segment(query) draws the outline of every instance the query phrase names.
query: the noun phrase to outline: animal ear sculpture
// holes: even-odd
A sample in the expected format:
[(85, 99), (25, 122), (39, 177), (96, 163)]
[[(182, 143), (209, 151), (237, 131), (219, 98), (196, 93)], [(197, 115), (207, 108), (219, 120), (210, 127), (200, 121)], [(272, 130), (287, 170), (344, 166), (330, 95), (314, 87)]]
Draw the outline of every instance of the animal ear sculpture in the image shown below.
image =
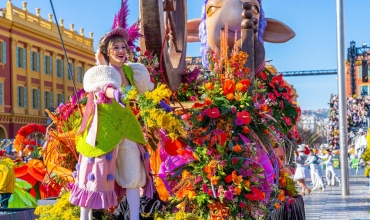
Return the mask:
[(267, 24), (263, 37), (264, 42), (277, 43), (283, 43), (288, 41), (294, 37), (295, 37), (295, 33), (290, 27), (283, 23), (277, 20), (269, 18), (266, 18)]
[(202, 19), (200, 18), (195, 18), (197, 19), (192, 19), (187, 21), (187, 42), (200, 42), (199, 33), (199, 26), (202, 21)]

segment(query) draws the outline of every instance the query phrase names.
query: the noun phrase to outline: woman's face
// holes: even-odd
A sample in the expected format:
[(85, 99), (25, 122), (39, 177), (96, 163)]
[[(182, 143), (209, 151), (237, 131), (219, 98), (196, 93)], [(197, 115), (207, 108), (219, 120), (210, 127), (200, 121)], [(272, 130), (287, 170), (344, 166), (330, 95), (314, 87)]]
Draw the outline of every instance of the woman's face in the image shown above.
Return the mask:
[(122, 66), (122, 64), (126, 61), (127, 57), (127, 51), (126, 44), (123, 42), (115, 42), (109, 49), (108, 55), (109, 57), (109, 62), (113, 65), (118, 66)]

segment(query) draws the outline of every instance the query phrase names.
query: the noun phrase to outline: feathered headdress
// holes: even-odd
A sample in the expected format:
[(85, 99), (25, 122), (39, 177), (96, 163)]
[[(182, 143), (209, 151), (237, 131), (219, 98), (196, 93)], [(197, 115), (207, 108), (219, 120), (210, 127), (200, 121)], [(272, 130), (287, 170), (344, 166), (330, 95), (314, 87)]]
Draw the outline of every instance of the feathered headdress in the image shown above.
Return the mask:
[[(128, 0), (123, 0), (122, 3), (121, 7), (117, 14), (115, 14), (113, 22), (110, 33), (115, 29), (119, 28), (123, 28), (127, 32), (128, 36), (127, 44), (128, 44), (130, 50), (133, 50), (136, 46), (135, 47), (135, 42), (142, 36), (140, 33), (140, 22), (139, 20), (129, 27), (127, 23), (129, 13), (130, 11), (128, 7)], [(97, 65), (101, 65), (106, 64), (106, 63), (103, 56), (100, 52), (98, 48), (95, 55), (96, 63)]]
[(140, 29), (139, 25), (140, 25), (139, 21), (135, 22), (132, 26), (128, 26), (127, 22), (128, 16), (130, 11), (128, 7), (128, 0), (123, 0), (122, 3), (121, 7), (117, 14), (115, 15), (114, 20), (114, 21), (111, 28), (112, 30), (116, 28), (117, 26), (122, 28), (126, 30), (128, 32), (129, 38), (128, 42), (127, 42), (130, 47), (135, 47), (134, 43), (142, 36), (140, 33)]

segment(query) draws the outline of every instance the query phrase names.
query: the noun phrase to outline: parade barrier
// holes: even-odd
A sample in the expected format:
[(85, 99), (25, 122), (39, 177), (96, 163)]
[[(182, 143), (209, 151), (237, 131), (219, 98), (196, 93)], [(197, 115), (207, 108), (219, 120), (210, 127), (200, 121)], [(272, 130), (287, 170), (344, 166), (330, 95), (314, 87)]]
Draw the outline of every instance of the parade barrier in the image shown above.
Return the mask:
[(36, 215), (34, 213), (35, 209), (33, 208), (13, 208), (1, 209), (0, 207), (0, 219), (3, 220), (16, 220), (20, 219), (27, 220), (32, 220), (36, 219)]

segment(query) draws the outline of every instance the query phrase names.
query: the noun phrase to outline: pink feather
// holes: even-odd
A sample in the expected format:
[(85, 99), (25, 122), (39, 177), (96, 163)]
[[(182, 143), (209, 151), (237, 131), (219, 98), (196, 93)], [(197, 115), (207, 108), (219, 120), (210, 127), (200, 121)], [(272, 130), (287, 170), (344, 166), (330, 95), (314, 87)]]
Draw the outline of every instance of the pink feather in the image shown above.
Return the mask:
[[(112, 30), (118, 26), (119, 26), (127, 30), (127, 19), (130, 9), (129, 11), (128, 4), (128, 0), (123, 0), (122, 6), (116, 15), (115, 15), (113, 24), (111, 30), (112, 28)], [(122, 20), (122, 25), (121, 23)]]

